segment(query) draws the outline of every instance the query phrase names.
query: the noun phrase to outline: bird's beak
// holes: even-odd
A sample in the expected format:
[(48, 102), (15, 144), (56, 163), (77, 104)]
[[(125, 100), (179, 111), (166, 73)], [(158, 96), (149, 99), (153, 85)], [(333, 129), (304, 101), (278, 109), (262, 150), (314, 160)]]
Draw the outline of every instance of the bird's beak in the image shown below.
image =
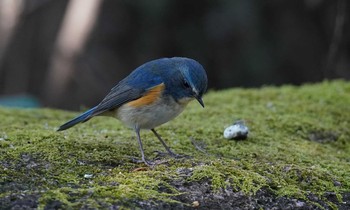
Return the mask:
[(201, 97), (198, 96), (194, 98), (196, 98), (196, 99), (204, 109), (204, 106), (205, 108), (204, 103)]

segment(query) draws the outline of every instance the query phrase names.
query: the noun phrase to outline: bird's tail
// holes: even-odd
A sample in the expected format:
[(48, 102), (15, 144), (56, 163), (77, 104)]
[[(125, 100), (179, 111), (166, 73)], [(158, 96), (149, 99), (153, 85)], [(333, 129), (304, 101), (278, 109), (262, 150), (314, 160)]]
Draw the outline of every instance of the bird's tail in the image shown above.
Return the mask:
[(73, 119), (60, 126), (57, 131), (60, 131), (65, 130), (79, 123), (84, 122), (85, 122), (90, 119), (93, 115), (94, 111), (95, 111), (96, 107), (93, 108), (87, 111)]

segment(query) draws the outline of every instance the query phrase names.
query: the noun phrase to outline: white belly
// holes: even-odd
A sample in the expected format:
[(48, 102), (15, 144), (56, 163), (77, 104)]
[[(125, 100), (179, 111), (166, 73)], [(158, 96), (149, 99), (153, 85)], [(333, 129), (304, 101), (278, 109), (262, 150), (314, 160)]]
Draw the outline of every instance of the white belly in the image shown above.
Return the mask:
[(152, 129), (171, 120), (180, 114), (184, 109), (190, 100), (191, 99), (185, 100), (179, 103), (175, 102), (172, 98), (165, 99), (159, 100), (149, 105), (141, 107), (133, 107), (126, 104), (121, 106), (116, 112), (115, 117), (121, 121), (126, 125), (131, 128), (135, 128), (135, 125), (141, 129)]

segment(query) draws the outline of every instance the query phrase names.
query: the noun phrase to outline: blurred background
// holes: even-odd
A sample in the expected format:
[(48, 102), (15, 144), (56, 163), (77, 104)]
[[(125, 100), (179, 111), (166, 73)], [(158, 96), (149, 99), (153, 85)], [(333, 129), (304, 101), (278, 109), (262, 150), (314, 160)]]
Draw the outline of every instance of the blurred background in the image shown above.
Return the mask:
[(220, 89), (234, 87), (259, 87), (265, 85), (300, 84), (338, 78), (350, 79), (350, 36), (349, 13), (350, 3), (345, 0), (215, 0), (73, 0), (0, 0), (0, 104), (10, 106), (33, 107), (41, 106), (77, 110), (84, 106), (95, 106), (116, 83), (144, 62), (161, 57), (183, 56), (195, 59), (203, 65), (209, 74), (209, 89)]

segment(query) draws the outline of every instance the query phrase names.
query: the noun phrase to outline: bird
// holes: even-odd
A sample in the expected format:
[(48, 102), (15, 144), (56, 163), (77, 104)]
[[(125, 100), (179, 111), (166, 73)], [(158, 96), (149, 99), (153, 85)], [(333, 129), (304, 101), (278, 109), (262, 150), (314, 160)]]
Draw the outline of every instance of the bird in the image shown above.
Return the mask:
[(155, 165), (155, 163), (146, 159), (140, 134), (140, 130), (150, 130), (162, 144), (170, 156), (175, 157), (179, 157), (167, 145), (160, 135), (156, 132), (155, 128), (177, 117), (185, 108), (188, 103), (195, 98), (204, 109), (204, 103), (201, 96), (206, 92), (208, 81), (206, 71), (200, 63), (193, 59), (184, 57), (174, 57), (170, 58), (161, 58), (149, 61), (138, 67), (127, 76), (116, 84), (98, 105), (85, 112), (60, 126), (57, 131), (62, 131), (72, 127), (79, 123), (85, 122), (96, 116), (108, 116), (113, 117), (119, 120), (125, 125), (135, 131), (141, 153), (142, 161), (149, 166)]

